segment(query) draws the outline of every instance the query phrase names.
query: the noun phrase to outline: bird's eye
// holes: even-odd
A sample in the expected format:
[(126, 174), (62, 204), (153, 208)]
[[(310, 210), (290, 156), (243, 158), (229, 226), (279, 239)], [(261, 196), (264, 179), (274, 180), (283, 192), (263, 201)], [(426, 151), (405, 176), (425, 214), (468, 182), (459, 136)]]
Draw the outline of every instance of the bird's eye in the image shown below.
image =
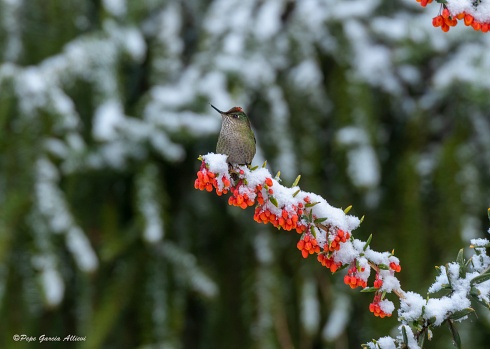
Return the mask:
[(238, 119), (239, 119), (240, 115), (238, 114), (232, 114), (233, 118)]

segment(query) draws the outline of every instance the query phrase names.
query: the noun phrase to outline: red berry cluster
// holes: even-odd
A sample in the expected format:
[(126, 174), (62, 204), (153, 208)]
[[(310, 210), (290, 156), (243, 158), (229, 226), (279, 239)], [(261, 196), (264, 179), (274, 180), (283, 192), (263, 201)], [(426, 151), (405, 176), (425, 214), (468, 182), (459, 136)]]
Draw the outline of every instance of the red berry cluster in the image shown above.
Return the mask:
[(309, 254), (317, 253), (317, 255), (320, 251), (320, 247), (318, 244), (316, 239), (310, 234), (306, 234), (303, 239), (302, 239), (297, 243), (297, 247), (302, 253), (303, 258), (307, 258)]
[[(481, 31), (485, 33), (490, 30), (490, 22), (481, 22), (475, 19), (473, 15), (465, 12), (455, 13), (451, 14), (448, 8), (443, 4), (441, 7), (442, 10), (440, 14), (432, 19), (432, 23), (434, 27), (439, 27), (445, 32), (449, 31), (450, 27), (456, 26), (458, 20), (463, 20), (466, 26), (470, 26), (477, 31)], [(424, 7), (432, 1), (417, 0)]]
[[(255, 202), (254, 199), (257, 195), (255, 193), (249, 190), (247, 186), (243, 185), (243, 181), (239, 180), (237, 184), (229, 189), (233, 195), (229, 197), (228, 204), (232, 206), (237, 206), (244, 209), (250, 206), (253, 206)], [(244, 174), (243, 170), (240, 170), (240, 174), (243, 175)]]
[(328, 269), (333, 273), (335, 273), (341, 266), (342, 268), (342, 263), (340, 262), (335, 262), (333, 256), (328, 256), (327, 253), (319, 253), (317, 259), (322, 265)]
[[(367, 287), (367, 282), (358, 275), (358, 269), (355, 265), (348, 270), (348, 274), (344, 276), (344, 283), (351, 287), (353, 289), (358, 287), (362, 287), (363, 288)], [(366, 269), (363, 266), (359, 271), (362, 272)]]
[(374, 288), (378, 289), (382, 287), (383, 283), (383, 281), (380, 277), (378, 272), (375, 277), (375, 280), (373, 284)]
[(350, 234), (348, 232), (344, 232), (343, 230), (338, 229), (332, 240), (328, 240), (328, 246), (323, 247), (330, 252), (337, 251), (340, 249), (340, 244), (345, 242), (350, 238)]
[(419, 2), (422, 7), (426, 7), (428, 4), (432, 3), (433, 0), (417, 0), (415, 1)]
[(270, 209), (263, 204), (260, 204), (255, 208), (254, 219), (257, 222), (266, 224), (270, 222), (273, 226), (277, 228), (281, 228), (287, 231), (290, 231), (294, 229), (299, 233), (303, 233), (308, 228), (300, 220), (301, 215), (300, 210), (297, 206), (293, 205), (292, 210), (287, 210), (286, 208), (282, 208), (281, 213), (277, 214), (272, 213)]
[(218, 176), (213, 172), (208, 170), (205, 162), (202, 162), (200, 169), (197, 173), (197, 178), (194, 183), (195, 189), (204, 190), (211, 192), (215, 187), (216, 191), (216, 195), (220, 196), (227, 193), (231, 186), (231, 183), (229, 179), (226, 175), (222, 175), (221, 180), (222, 186), (219, 185), (218, 180)]
[[(267, 202), (273, 200), (268, 196), (273, 196), (274, 192), (272, 188), (273, 182), (271, 178), (266, 178), (264, 185), (257, 185), (255, 189), (256, 191), (258, 204), (255, 210), (254, 219), (257, 222), (266, 224), (270, 222), (274, 227), (283, 229), (287, 231), (296, 230), (298, 233), (302, 233), (306, 231), (307, 227), (301, 220), (301, 216), (303, 215), (303, 211), (304, 205), (300, 202), (296, 205), (292, 205), (291, 208), (282, 207), (279, 212), (277, 209), (274, 214), (269, 207), (266, 206)], [(264, 199), (264, 192), (266, 197)]]
[[(313, 254), (317, 254), (317, 260), (324, 266), (334, 273), (342, 267), (343, 263), (337, 260), (336, 254), (341, 248), (342, 244), (352, 238), (350, 232), (342, 230), (337, 227), (321, 223), (327, 218), (318, 218), (312, 211), (311, 207), (315, 206), (319, 202), (311, 202), (310, 196), (304, 194), (296, 197), (300, 190), (291, 196), (296, 199), (281, 203), (275, 198), (274, 187), (275, 182), (270, 176), (259, 177), (255, 176), (253, 186), (248, 182), (252, 178), (247, 178), (246, 169), (242, 168), (236, 168), (225, 173), (216, 173), (210, 170), (210, 166), (203, 160), (194, 184), (196, 189), (212, 192), (214, 188), (219, 196), (232, 192), (228, 200), (229, 205), (236, 206), (244, 209), (255, 204), (254, 221), (265, 224), (271, 223), (274, 227), (288, 231), (295, 230), (301, 237), (297, 245), (304, 259)], [(344, 279), (344, 283), (353, 288), (361, 287), (366, 288), (368, 275), (361, 275), (365, 270), (355, 260)], [(370, 305), (371, 312), (380, 317), (391, 316), (381, 310), (382, 293), (378, 290), (384, 285), (378, 271), (373, 285), (376, 290), (374, 301)], [(389, 266), (394, 272), (399, 272), (401, 268), (396, 258)], [(279, 198), (284, 195), (284, 189), (278, 183), (277, 194)], [(320, 232), (323, 246), (321, 248), (318, 241), (317, 228)]]
[(391, 262), (389, 266), (390, 266), (390, 269), (394, 270), (396, 272), (400, 272), (401, 270), (401, 266), (398, 264), (394, 262)]
[[(341, 262), (335, 262), (333, 252), (340, 250), (341, 244), (346, 242), (350, 238), (351, 234), (340, 229), (337, 229), (334, 234), (330, 233), (327, 236), (327, 242), (323, 246), (323, 252), (318, 254), (317, 260), (324, 266), (334, 273), (343, 265)], [(309, 203), (309, 198), (305, 198), (306, 201), (307, 199)], [(322, 226), (323, 230), (326, 228)]]
[(464, 19), (464, 23), (466, 26), (470, 26), (476, 31), (480, 31), (484, 33), (488, 32), (490, 29), (490, 23), (488, 22), (481, 22), (477, 20), (470, 14), (463, 12), (456, 15), (456, 18), (460, 19)]
[(450, 27), (453, 27), (457, 25), (457, 20), (455, 16), (451, 16), (449, 10), (446, 8), (444, 8), (441, 14), (433, 18), (432, 23), (434, 27), (441, 27), (442, 31), (446, 32), (449, 31)]
[(383, 318), (386, 317), (391, 317), (392, 313), (385, 313), (381, 308), (380, 303), (382, 299), (382, 295), (378, 293), (377, 292), (372, 303), (370, 303), (369, 308), (370, 312), (371, 312), (377, 317)]

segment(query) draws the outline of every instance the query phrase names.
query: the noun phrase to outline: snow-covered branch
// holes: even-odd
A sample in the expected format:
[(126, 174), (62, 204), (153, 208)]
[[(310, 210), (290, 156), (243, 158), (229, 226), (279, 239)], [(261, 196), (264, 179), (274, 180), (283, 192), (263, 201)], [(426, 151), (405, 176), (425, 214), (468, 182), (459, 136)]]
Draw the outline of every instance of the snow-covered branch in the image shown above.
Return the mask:
[[(218, 196), (231, 192), (228, 203), (243, 209), (255, 205), (254, 220), (259, 223), (271, 223), (274, 227), (288, 231), (294, 231), (299, 234), (298, 248), (304, 258), (315, 254), (319, 262), (333, 273), (348, 267), (343, 282), (352, 288), (362, 287), (362, 292), (373, 292), (374, 298), (368, 309), (375, 315), (382, 318), (391, 316), (395, 308), (394, 303), (386, 298), (387, 294), (394, 293), (400, 300), (398, 315), (400, 335), (396, 338), (384, 337), (363, 345), (370, 349), (422, 348), (425, 338), (431, 338), (431, 328), (447, 323), (450, 328), (455, 344), (460, 348), (460, 339), (453, 322), (465, 320), (474, 310), (471, 306), (472, 300), (481, 303), (490, 309), (490, 258), (486, 253), (485, 247), (490, 247), (490, 241), (486, 239), (473, 239), (471, 243), (475, 253), (469, 260), (464, 259), (463, 250), (460, 251), (455, 262), (438, 267), (440, 273), (427, 293), (446, 292), (440, 297), (428, 298), (414, 292), (404, 292), (395, 273), (401, 271), (399, 260), (392, 252), (378, 252), (370, 248), (371, 236), (366, 242), (355, 238), (352, 231), (360, 226), (362, 219), (348, 214), (350, 207), (344, 210), (332, 206), (319, 195), (301, 190), (298, 184), (300, 175), (290, 188), (280, 184), (280, 173), (273, 177), (265, 167), (229, 166), (226, 155), (210, 153), (199, 158), (203, 161), (195, 181), (195, 188), (210, 192), (215, 191)], [(374, 277), (370, 276), (374, 270)]]

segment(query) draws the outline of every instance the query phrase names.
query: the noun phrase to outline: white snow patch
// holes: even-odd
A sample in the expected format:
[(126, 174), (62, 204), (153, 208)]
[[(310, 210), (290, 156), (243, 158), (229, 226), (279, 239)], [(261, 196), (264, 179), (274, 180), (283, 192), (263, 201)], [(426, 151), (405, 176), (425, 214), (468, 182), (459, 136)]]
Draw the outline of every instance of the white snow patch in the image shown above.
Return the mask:
[(96, 270), (98, 266), (98, 260), (94, 251), (92, 248), (88, 239), (80, 227), (72, 226), (66, 235), (66, 243), (68, 248), (74, 257), (77, 264), (80, 269), (85, 272), (91, 272)]

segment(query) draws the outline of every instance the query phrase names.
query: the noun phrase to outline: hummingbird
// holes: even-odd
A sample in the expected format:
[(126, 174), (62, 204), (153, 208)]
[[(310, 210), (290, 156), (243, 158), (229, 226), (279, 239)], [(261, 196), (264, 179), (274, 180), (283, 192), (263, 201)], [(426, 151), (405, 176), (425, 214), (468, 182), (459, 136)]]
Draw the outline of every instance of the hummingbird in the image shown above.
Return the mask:
[(251, 128), (251, 124), (249, 119), (241, 107), (234, 107), (229, 110), (224, 112), (211, 105), (211, 107), (221, 114), (222, 118), (222, 125), (216, 148), (216, 153), (224, 154), (228, 156), (227, 162), (232, 165), (250, 165), (256, 152), (256, 140), (253, 132)]

